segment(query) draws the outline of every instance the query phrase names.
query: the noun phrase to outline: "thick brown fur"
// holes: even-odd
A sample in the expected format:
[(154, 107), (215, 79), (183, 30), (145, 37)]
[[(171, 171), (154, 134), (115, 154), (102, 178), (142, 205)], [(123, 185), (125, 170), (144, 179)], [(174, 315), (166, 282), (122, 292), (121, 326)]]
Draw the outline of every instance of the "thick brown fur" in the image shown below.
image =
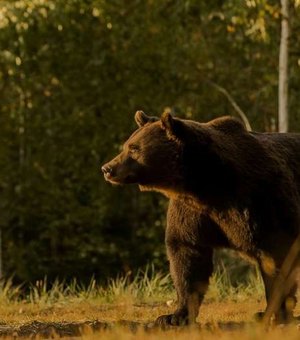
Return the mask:
[[(149, 117), (139, 110), (135, 117), (140, 128), (125, 142), (123, 151), (115, 158), (103, 166), (106, 180), (116, 184), (137, 183), (142, 190), (155, 190), (163, 193), (170, 199), (167, 217), (166, 243), (171, 273), (178, 296), (178, 308), (173, 314), (161, 316), (156, 323), (178, 325), (194, 322), (209, 282), (213, 269), (212, 259), (213, 249), (222, 247), (236, 250), (257, 261), (260, 268), (265, 286), (267, 303), (269, 301), (274, 281), (289, 249), (299, 233), (300, 217), (300, 134), (256, 133), (249, 133), (240, 122), (230, 117), (224, 117), (205, 123), (174, 118), (166, 112), (161, 118)], [(292, 318), (292, 310), (295, 304), (296, 281), (283, 296), (280, 309), (276, 313), (277, 322), (288, 321)], [(288, 298), (289, 306), (285, 303)]]

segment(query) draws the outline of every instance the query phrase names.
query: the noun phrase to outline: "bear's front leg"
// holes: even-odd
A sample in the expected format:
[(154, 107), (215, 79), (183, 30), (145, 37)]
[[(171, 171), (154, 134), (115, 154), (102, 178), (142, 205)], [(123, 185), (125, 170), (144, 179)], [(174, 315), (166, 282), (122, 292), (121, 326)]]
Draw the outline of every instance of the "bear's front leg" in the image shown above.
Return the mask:
[(209, 248), (204, 248), (200, 250), (196, 249), (191, 245), (186, 242), (182, 242), (175, 239), (167, 239), (167, 251), (170, 263), (170, 268), (171, 274), (177, 294), (178, 301), (177, 302), (178, 306), (176, 311), (172, 314), (160, 316), (156, 321), (156, 324), (161, 325), (171, 325), (178, 326), (191, 324), (195, 322), (199, 312), (199, 308), (202, 301), (207, 290), (209, 279), (213, 270), (212, 256), (213, 250)]

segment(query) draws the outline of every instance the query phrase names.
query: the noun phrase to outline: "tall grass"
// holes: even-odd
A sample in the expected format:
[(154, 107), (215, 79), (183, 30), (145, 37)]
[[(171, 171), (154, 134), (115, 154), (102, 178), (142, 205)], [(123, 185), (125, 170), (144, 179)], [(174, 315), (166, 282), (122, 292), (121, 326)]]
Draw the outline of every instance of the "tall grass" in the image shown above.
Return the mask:
[[(50, 284), (46, 279), (38, 281), (30, 286), (24, 294), (24, 287), (20, 286), (13, 286), (12, 280), (9, 280), (0, 282), (0, 303), (17, 303), (19, 302), (31, 304), (45, 305), (62, 304), (83, 301), (111, 304), (120, 303), (157, 303), (170, 300), (175, 300), (175, 293), (170, 275), (156, 272), (153, 266), (149, 266), (145, 271), (139, 271), (134, 278), (130, 275), (121, 276), (115, 279), (109, 279), (106, 285), (100, 285), (93, 277), (88, 285), (83, 285), (75, 279), (71, 283), (60, 282), (57, 280)], [(251, 298), (259, 299), (263, 298), (263, 283), (257, 270), (252, 272), (249, 276), (247, 281), (237, 285), (232, 285), (230, 276), (224, 266), (218, 266), (211, 279), (209, 289), (206, 295), (206, 301), (222, 301), (228, 299), (236, 301), (240, 301)]]
[(211, 278), (209, 287), (208, 291), (206, 295), (206, 300), (213, 301), (221, 301), (225, 300), (238, 301), (243, 301), (247, 299), (253, 298), (257, 300), (262, 300), (264, 297), (264, 287), (263, 283), (258, 267), (255, 266), (240, 282), (236, 282), (233, 284), (231, 280), (231, 276), (228, 270), (221, 261), (221, 263), (216, 269)]

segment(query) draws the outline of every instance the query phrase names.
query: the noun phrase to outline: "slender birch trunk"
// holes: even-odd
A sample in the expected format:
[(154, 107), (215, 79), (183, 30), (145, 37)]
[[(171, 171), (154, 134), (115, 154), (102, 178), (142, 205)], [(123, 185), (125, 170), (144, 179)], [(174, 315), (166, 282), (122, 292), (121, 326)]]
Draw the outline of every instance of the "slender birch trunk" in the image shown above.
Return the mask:
[(278, 128), (279, 132), (288, 132), (288, 51), (289, 29), (289, 0), (281, 0), (281, 38), (280, 42), (279, 65), (279, 81), (278, 104)]
[(3, 266), (2, 251), (2, 229), (0, 229), (0, 281), (3, 277)]

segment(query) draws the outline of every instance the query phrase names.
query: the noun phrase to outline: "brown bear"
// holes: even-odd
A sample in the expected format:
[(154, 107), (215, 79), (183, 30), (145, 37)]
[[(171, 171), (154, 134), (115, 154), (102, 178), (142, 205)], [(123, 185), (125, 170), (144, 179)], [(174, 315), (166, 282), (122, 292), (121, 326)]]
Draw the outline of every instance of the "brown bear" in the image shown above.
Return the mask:
[[(178, 308), (173, 314), (160, 316), (157, 320), (157, 324), (170, 325), (181, 325), (195, 322), (213, 270), (213, 249), (222, 247), (233, 249), (256, 261), (259, 265), (264, 283), (267, 303), (269, 303), (273, 285), (279, 270), (291, 246), (299, 233), (300, 217), (300, 134), (260, 133), (248, 132), (239, 120), (229, 117), (223, 117), (204, 123), (172, 117), (169, 113), (162, 114), (162, 118), (150, 117), (139, 110), (134, 117), (139, 127), (126, 141), (120, 154), (102, 167), (105, 179), (114, 184), (138, 184), (141, 190), (154, 190), (162, 193), (170, 199), (167, 216), (166, 243), (171, 272), (178, 298)], [(296, 280), (294, 280), (280, 301), (280, 307), (276, 312), (276, 319), (280, 322), (290, 320), (296, 303)]]

